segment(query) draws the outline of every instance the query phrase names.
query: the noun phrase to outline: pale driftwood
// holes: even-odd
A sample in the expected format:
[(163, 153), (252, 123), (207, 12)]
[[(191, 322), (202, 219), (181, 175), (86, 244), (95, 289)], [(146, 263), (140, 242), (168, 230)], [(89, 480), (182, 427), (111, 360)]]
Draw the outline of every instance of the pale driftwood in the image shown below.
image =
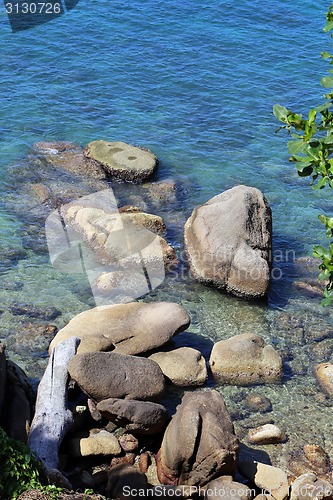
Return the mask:
[(63, 438), (73, 421), (73, 416), (71, 411), (67, 407), (67, 383), (68, 375), (67, 366), (70, 359), (75, 355), (80, 340), (76, 337), (73, 337), (61, 342), (52, 350), (47, 367), (38, 388), (35, 415), (32, 422), (28, 440), (28, 444), (31, 450), (41, 462), (43, 462), (47, 469), (57, 469), (58, 465), (58, 451)]

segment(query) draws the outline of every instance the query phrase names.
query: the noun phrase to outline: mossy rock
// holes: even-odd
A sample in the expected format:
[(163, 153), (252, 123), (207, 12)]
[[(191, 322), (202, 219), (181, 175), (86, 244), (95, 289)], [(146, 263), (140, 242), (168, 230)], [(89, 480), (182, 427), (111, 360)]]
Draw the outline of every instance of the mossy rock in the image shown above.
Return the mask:
[(158, 163), (157, 157), (149, 150), (144, 148), (132, 146), (123, 142), (110, 142), (102, 140), (97, 140), (88, 144), (84, 150), (84, 155), (98, 163), (105, 171), (108, 175), (116, 179), (132, 182), (139, 183), (150, 177), (153, 173)]

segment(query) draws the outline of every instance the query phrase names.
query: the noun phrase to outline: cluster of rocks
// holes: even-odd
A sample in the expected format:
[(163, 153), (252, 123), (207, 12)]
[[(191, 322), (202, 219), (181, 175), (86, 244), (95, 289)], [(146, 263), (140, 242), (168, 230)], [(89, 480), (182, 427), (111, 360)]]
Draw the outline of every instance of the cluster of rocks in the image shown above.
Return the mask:
[[(239, 451), (240, 445), (222, 395), (209, 387), (199, 390), (194, 388), (206, 385), (209, 374), (219, 383), (243, 386), (280, 382), (283, 375), (282, 356), (259, 334), (245, 333), (217, 341), (212, 348), (207, 364), (201, 352), (190, 347), (172, 348), (170, 342), (176, 334), (189, 328), (190, 317), (182, 305), (169, 302), (128, 302), (128, 285), (118, 292), (124, 303), (90, 309), (76, 316), (56, 334), (50, 345), (50, 354), (63, 342), (74, 337), (79, 339), (77, 354), (68, 362), (69, 384), (69, 407), (74, 415), (74, 425), (64, 439), (59, 453), (60, 469), (73, 488), (91, 487), (111, 498), (127, 498), (129, 490), (141, 491), (140, 496), (170, 496), (270, 500), (298, 500), (310, 498), (333, 499), (330, 464), (318, 449), (305, 449), (301, 459), (295, 456), (288, 472), (265, 463), (241, 459)], [(267, 201), (258, 189), (237, 185), (194, 209), (184, 228), (185, 247), (192, 276), (199, 281), (240, 297), (255, 299), (266, 297), (269, 285), (271, 261), (271, 211)], [(69, 173), (87, 178), (95, 190), (104, 188), (106, 179), (140, 183), (152, 177), (158, 163), (156, 156), (149, 150), (119, 142), (93, 141), (84, 148), (65, 142), (36, 144), (32, 153), (35, 164), (60, 168)], [(46, 208), (46, 214), (61, 206), (61, 222), (70, 225), (93, 253), (96, 265), (112, 264), (124, 257), (122, 245), (109, 239), (116, 226), (114, 210), (85, 203), (85, 191), (79, 194), (77, 190), (54, 193), (47, 184), (32, 182), (30, 190)], [(122, 225), (137, 235), (139, 230), (152, 232), (161, 245), (163, 264), (168, 271), (178, 263), (176, 252), (164, 239), (166, 226), (162, 218), (133, 203), (119, 209)], [(284, 443), (289, 437), (274, 424), (266, 423), (248, 431), (247, 442), (254, 445)], [(92, 285), (99, 293), (106, 294), (123, 284), (123, 274), (102, 272)], [(321, 388), (329, 396), (333, 395), (333, 365), (328, 362), (317, 365), (315, 374)], [(175, 187), (171, 181), (142, 185), (157, 200), (174, 197)], [(186, 392), (175, 412), (169, 412), (166, 385), (179, 387)], [(0, 410), (8, 405), (2, 395), (11, 378), (3, 375), (10, 365), (1, 353)], [(32, 414), (28, 396), (29, 417), (23, 412), (25, 422), (16, 434), (7, 427), (8, 433), (26, 441)], [(14, 303), (12, 315), (26, 314), (27, 306)], [(271, 403), (261, 398), (246, 403), (267, 408)], [(323, 475), (310, 467), (313, 462), (323, 462)], [(155, 265), (158, 256), (151, 251), (148, 261)], [(41, 318), (37, 308), (30, 311), (32, 318)], [(125, 266), (132, 266), (130, 259), (125, 255)], [(58, 311), (49, 311), (54, 319)], [(137, 281), (132, 271), (130, 281)]]

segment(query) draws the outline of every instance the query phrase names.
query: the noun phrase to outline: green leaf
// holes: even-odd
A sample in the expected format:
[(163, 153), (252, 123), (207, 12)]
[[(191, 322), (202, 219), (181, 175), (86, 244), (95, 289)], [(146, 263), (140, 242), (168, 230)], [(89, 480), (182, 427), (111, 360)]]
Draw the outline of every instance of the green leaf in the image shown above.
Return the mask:
[(328, 181), (328, 177), (322, 177), (314, 186), (313, 184), (313, 189), (323, 189), (326, 185), (326, 184)]
[(328, 297), (326, 298), (321, 301), (321, 305), (324, 307), (326, 307), (330, 305), (331, 305), (332, 300), (333, 299)]
[(330, 258), (330, 254), (329, 250), (324, 247), (320, 246), (321, 245), (316, 245), (314, 248), (313, 252), (313, 256), (319, 258), (325, 257)]
[(327, 32), (332, 30), (333, 28), (333, 21), (328, 21), (323, 29), (324, 32)]
[(273, 107), (273, 112), (276, 118), (281, 121), (285, 122), (289, 113), (289, 111), (284, 107), (280, 105), (276, 104)]
[(332, 56), (329, 52), (323, 51), (325, 52), (321, 52), (321, 56), (323, 59), (327, 59), (332, 58)]
[(306, 146), (306, 144), (302, 141), (304, 140), (293, 140), (288, 142), (288, 148), (289, 154), (293, 155), (297, 154), (295, 153), (304, 152), (301, 150), (305, 150)]
[(324, 76), (320, 81), (321, 85), (325, 88), (332, 88), (333, 86), (333, 76)]

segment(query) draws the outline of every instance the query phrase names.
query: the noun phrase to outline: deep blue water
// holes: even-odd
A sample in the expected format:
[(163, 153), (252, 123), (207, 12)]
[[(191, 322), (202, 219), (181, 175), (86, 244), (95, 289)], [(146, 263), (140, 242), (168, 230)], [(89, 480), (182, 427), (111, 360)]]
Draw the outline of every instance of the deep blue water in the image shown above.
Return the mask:
[[(299, 179), (288, 159), (285, 134), (275, 132), (279, 125), (271, 112), (276, 102), (302, 112), (320, 103), (324, 92), (318, 81), (326, 74), (328, 64), (320, 59), (320, 51), (329, 50), (330, 38), (323, 33), (324, 17), (329, 3), (306, 0), (241, 0), (235, 1), (207, 0), (114, 0), (81, 0), (76, 8), (58, 19), (30, 30), (11, 33), (4, 7), (0, 4), (0, 167), (2, 174), (0, 184), (0, 218), (3, 248), (21, 247), (22, 224), (2, 201), (8, 194), (8, 166), (22, 162), (35, 141), (69, 140), (84, 145), (95, 139), (120, 140), (150, 148), (160, 159), (158, 177), (188, 178), (191, 186), (182, 210), (187, 217), (194, 206), (239, 182), (263, 189), (273, 211), (275, 251), (292, 251), (297, 256), (310, 254), (313, 244), (323, 239), (317, 215), (332, 208), (330, 193), (312, 192), (307, 181)], [(274, 311), (312, 306), (300, 297), (294, 297), (295, 289), (285, 284), (294, 278), (293, 262), (283, 262), (283, 279), (274, 284), (268, 305), (252, 305), (199, 288), (189, 293), (186, 283), (165, 298), (182, 301), (192, 314), (194, 331), (212, 339), (251, 330), (261, 333), (286, 352), (292, 351), (297, 368), (289, 368), (289, 373), (303, 374), (287, 383), (287, 390), (270, 394), (281, 421), (289, 424), (289, 400), (294, 405), (295, 415), (303, 415), (302, 405), (314, 384), (312, 367), (306, 345), (300, 349), (286, 331), (278, 339), (270, 322)], [(63, 322), (88, 306), (74, 297), (73, 289), (67, 289), (58, 275), (45, 262), (45, 257), (32, 253), (12, 269), (2, 273), (3, 282), (15, 284), (0, 291), (2, 315), (1, 337), (6, 337), (12, 353), (19, 352), (19, 362), (25, 363), (19, 341), (10, 328), (16, 320), (6, 308), (15, 300), (57, 306), (63, 313)], [(317, 422), (322, 437), (331, 431), (325, 427), (331, 418), (312, 400), (313, 413), (309, 414), (309, 422)], [(313, 431), (311, 425), (303, 430), (309, 441)], [(39, 374), (38, 370), (27, 363), (29, 374)], [(297, 435), (301, 423), (295, 416), (294, 428)], [(314, 305), (309, 314), (316, 310), (320, 317), (324, 314)], [(332, 323), (331, 314), (326, 310), (325, 317)], [(306, 315), (307, 309), (301, 309), (301, 315)]]

